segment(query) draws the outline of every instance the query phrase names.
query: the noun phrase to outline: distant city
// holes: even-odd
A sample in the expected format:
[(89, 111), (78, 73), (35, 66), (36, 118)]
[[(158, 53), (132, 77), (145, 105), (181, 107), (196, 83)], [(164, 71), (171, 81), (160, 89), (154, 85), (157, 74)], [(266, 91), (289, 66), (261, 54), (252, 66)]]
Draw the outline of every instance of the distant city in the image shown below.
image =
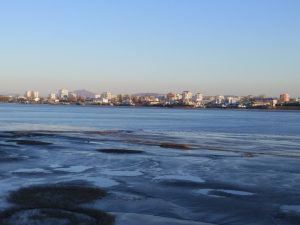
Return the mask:
[(258, 109), (300, 109), (300, 98), (291, 98), (288, 93), (281, 94), (276, 98), (263, 95), (255, 96), (250, 95), (246, 96), (221, 95), (213, 96), (207, 96), (200, 93), (193, 93), (190, 91), (184, 91), (181, 93), (174, 93), (172, 92), (164, 94), (150, 93), (130, 94), (114, 94), (108, 91), (100, 94), (96, 94), (86, 90), (70, 91), (66, 89), (61, 89), (56, 92), (52, 92), (46, 97), (40, 96), (38, 91), (34, 90), (27, 90), (24, 95), (18, 95), (12, 96), (0, 95), (0, 102), (5, 103), (36, 104), (48, 104), (81, 105), (126, 106), (162, 107), (179, 108), (219, 108)]

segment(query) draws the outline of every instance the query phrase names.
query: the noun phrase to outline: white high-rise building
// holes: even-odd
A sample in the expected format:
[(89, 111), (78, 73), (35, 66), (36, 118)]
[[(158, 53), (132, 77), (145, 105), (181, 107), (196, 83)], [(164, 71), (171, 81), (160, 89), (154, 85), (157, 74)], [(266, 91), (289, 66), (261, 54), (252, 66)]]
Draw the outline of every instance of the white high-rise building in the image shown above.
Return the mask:
[(38, 100), (39, 96), (39, 92), (38, 91), (28, 90), (30, 91), (26, 91), (25, 96), (27, 99), (32, 100)]
[(224, 103), (225, 99), (225, 97), (221, 95), (215, 97), (215, 102), (216, 104), (220, 104)]
[(49, 94), (49, 99), (52, 100), (56, 100), (56, 93), (53, 93), (53, 92)]
[(69, 91), (66, 89), (61, 89), (58, 91), (58, 95), (59, 99), (67, 99), (69, 95)]
[(197, 102), (199, 102), (203, 101), (203, 95), (201, 93), (197, 93), (194, 98), (195, 98), (196, 103)]
[(101, 98), (111, 100), (112, 98), (112, 93), (110, 92), (104, 92), (101, 94)]
[(182, 100), (185, 101), (190, 101), (191, 100), (193, 96), (192, 92), (188, 91), (183, 91), (182, 96)]

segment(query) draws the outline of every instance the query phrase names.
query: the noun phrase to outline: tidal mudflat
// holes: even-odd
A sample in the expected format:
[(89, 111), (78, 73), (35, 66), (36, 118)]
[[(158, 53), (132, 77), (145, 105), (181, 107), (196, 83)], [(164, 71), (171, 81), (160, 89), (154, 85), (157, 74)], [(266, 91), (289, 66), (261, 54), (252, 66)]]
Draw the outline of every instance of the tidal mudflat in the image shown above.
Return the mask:
[(228, 135), (192, 136), (171, 133), (122, 130), (63, 131), (29, 130), (25, 131), (4, 131), (0, 133), (0, 166), (0, 218), (1, 224), (9, 225), (38, 224), (95, 224), (138, 225), (142, 223), (148, 225), (177, 225), (232, 224), (232, 225), (249, 224), (265, 225), (274, 224), (293, 225), (300, 224), (300, 152), (296, 150), (300, 145), (300, 139), (296, 137), (281, 137), (261, 135), (252, 136), (242, 135), (235, 143), (233, 137)]

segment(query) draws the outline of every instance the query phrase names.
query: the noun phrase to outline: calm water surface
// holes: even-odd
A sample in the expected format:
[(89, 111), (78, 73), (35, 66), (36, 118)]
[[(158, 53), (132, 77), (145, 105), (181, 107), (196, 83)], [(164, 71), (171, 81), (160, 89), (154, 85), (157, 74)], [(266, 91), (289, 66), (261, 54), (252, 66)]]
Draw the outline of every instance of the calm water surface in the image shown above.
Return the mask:
[(204, 133), (202, 132), (223, 133), (264, 134), (271, 135), (298, 135), (300, 132), (300, 111), (258, 111), (218, 110), (197, 110), (153, 108), (127, 108), (105, 107), (56, 106), (42, 105), (26, 105), (0, 104), (0, 125), (2, 130), (13, 130), (17, 128), (24, 130), (39, 129), (114, 129), (135, 130), (176, 132), (180, 131), (187, 132)]

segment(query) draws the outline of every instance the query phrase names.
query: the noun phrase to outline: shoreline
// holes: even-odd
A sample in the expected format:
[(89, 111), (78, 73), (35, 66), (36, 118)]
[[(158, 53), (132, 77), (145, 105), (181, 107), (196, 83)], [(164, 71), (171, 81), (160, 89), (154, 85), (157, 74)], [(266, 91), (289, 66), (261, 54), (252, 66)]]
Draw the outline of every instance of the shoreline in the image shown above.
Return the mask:
[(187, 110), (214, 110), (239, 111), (262, 111), (277, 112), (296, 111), (300, 111), (300, 107), (292, 107), (290, 108), (286, 107), (264, 108), (247, 108), (217, 107), (179, 107), (159, 106), (146, 106), (140, 105), (130, 106), (110, 105), (106, 105), (86, 104), (82, 105), (70, 103), (71, 104), (65, 104), (61, 103), (57, 104), (39, 103), (25, 103), (27, 104), (19, 103), (15, 103), (0, 102), (0, 105), (26, 105), (35, 106), (39, 105), (56, 106), (70, 106), (85, 107), (89, 107), (110, 108), (134, 108), (141, 109), (139, 108), (156, 109), (166, 109)]

